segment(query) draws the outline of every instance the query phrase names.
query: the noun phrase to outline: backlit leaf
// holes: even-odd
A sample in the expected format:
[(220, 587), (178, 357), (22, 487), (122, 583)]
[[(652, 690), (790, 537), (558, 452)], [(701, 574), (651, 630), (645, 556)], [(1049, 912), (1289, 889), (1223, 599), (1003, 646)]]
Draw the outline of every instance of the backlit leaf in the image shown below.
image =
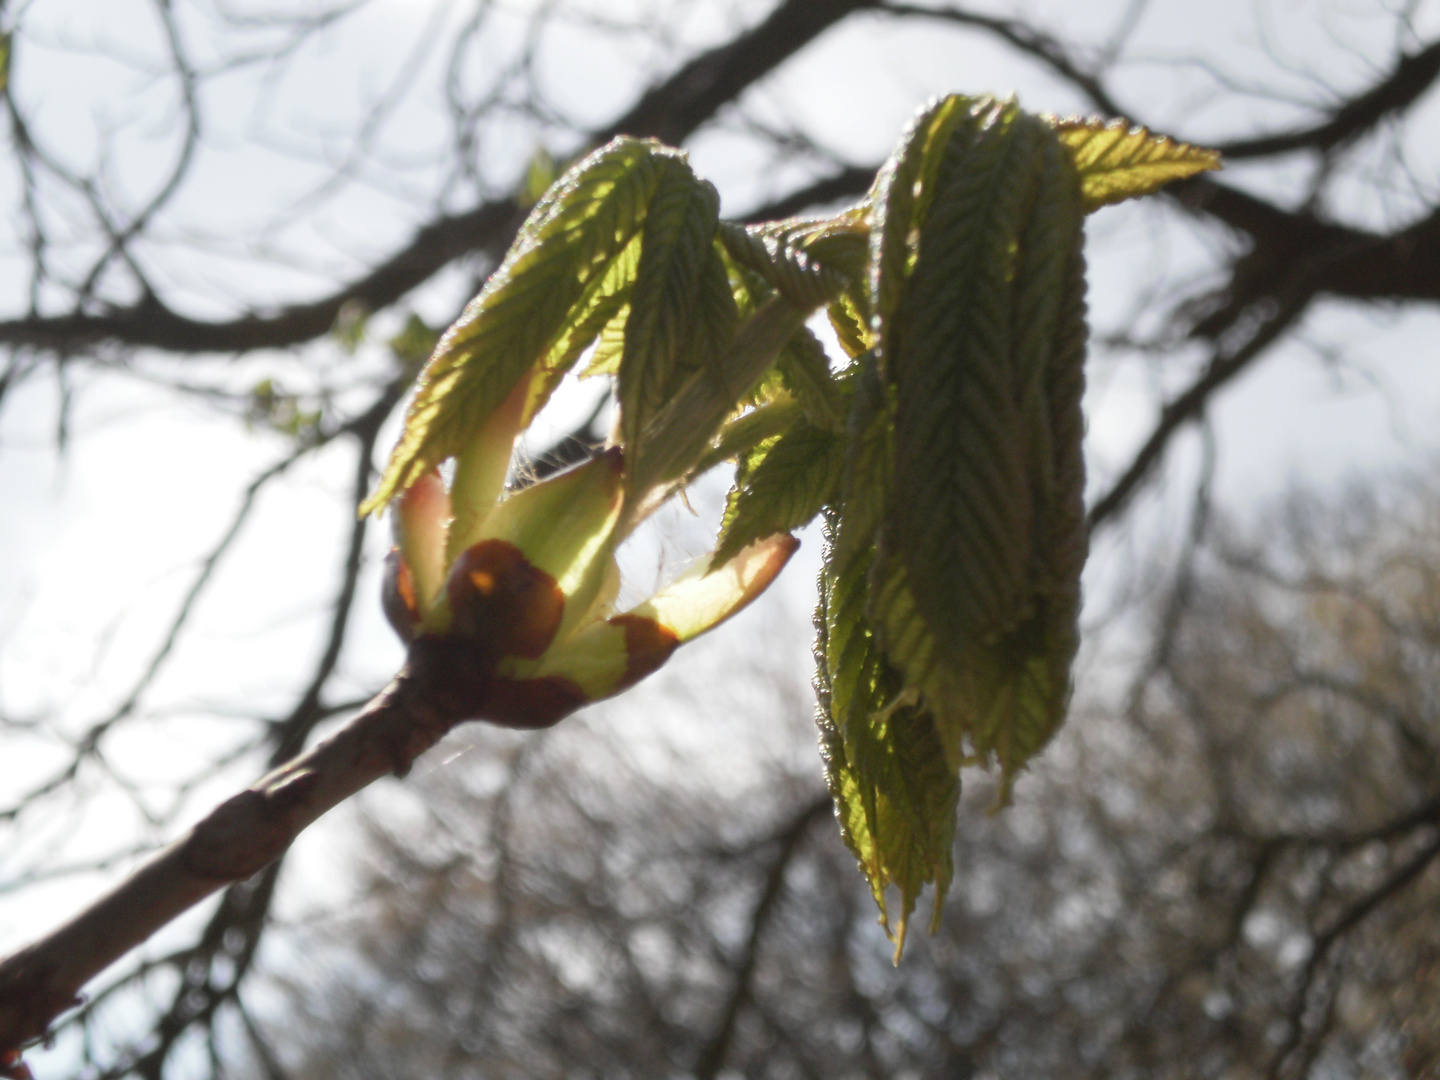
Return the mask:
[(553, 369), (534, 381), (522, 420), (528, 421), (543, 403), (565, 363), (573, 363), (580, 349), (561, 346), (579, 304), (582, 314), (619, 284), (607, 276), (642, 226), (650, 202), (665, 176), (688, 169), (679, 153), (648, 140), (616, 139), (578, 163), (536, 204), (505, 259), (460, 318), (441, 338), (420, 376), (401, 439), (376, 490), (361, 509), (366, 513), (383, 506), (390, 498), (449, 457), (459, 454), (472, 434), (530, 370), (548, 359)]
[(617, 375), (623, 353), (625, 328), (629, 318), (630, 306), (627, 302), (618, 308), (605, 324), (595, 342), (595, 347), (590, 359), (579, 374), (582, 379), (601, 375)]
[(862, 212), (848, 211), (829, 219), (791, 219), (747, 227), (726, 223), (719, 234), (733, 260), (762, 277), (769, 284), (797, 306), (812, 308), (825, 304), (865, 275), (869, 233)]
[(650, 442), (666, 435), (649, 430), (654, 417), (671, 401), (680, 387), (697, 375), (724, 382), (721, 359), (736, 329), (738, 314), (725, 266), (714, 245), (720, 199), (713, 186), (694, 177), (688, 170), (670, 175), (656, 193), (644, 225), (641, 256), (624, 333), (624, 345), (618, 373), (618, 394), (626, 445), (634, 448), (636, 476), (645, 473), (643, 455), (650, 453)]
[(871, 196), (870, 266), (870, 300), (874, 332), (883, 335), (914, 261), (918, 227), (923, 221), (935, 187), (934, 179), (956, 125), (966, 116), (967, 99), (950, 95), (929, 104), (909, 123), (898, 145), (877, 174)]
[(1030, 467), (1042, 387), (1038, 373), (1027, 369), (1015, 346), (1020, 327), (1014, 305), (1021, 226), (1035, 199), (1045, 143), (1054, 141), (1046, 127), (1011, 104), (992, 104), (975, 136), (957, 134), (936, 177), (937, 191), (921, 234), (917, 260), (896, 311), (884, 351), (885, 371), (896, 392), (893, 481), (887, 509), (886, 552), (902, 559), (917, 603), (937, 640), (942, 662), (958, 664), (968, 647), (1011, 626), (1021, 615), (1035, 552), (1034, 513), (1040, 493)]
[[(912, 236), (913, 262), (893, 256), (890, 267), (905, 276), (880, 342), (881, 372), (893, 409), (892, 458), (868, 607), (888, 656), (934, 716), (950, 769), (976, 756), (1002, 766), (1002, 798), (1015, 774), (1059, 725), (1068, 701), (1085, 545), (1080, 401), (1084, 350), (1082, 211), (1075, 168), (1049, 125), (1010, 103), (978, 98), (955, 123), (935, 169), (923, 173), (933, 190), (912, 193), (929, 207)], [(868, 464), (867, 474), (846, 480), (847, 520), (840, 528), (846, 554), (864, 544), (875, 506), (859, 494), (876, 486), (877, 465)], [(852, 418), (851, 470), (858, 468), (856, 415), (865, 400), (858, 391)], [(872, 458), (886, 429), (873, 419), (868, 430)], [(872, 290), (878, 308), (885, 293), (883, 279)]]
[[(617, 351), (623, 347), (624, 329), (630, 305), (628, 297), (637, 273), (642, 239), (637, 233), (611, 262), (604, 274), (593, 279), (572, 307), (569, 319), (539, 366), (551, 388), (592, 344), (596, 345), (595, 353), (585, 371), (586, 375), (598, 373), (596, 369), (608, 361), (602, 353), (608, 347)], [(618, 355), (614, 365), (618, 369)]]
[[(642, 455), (632, 455), (632, 491), (661, 491), (679, 481), (711, 456), (712, 443), (729, 419), (752, 397), (753, 389), (769, 371), (788, 342), (803, 327), (809, 310), (795, 305), (777, 294), (766, 299), (744, 320), (715, 364), (699, 366), (682, 381), (642, 434)], [(718, 296), (721, 289), (731, 312), (735, 306), (718, 255), (714, 263), (718, 275), (709, 294)]]
[(737, 483), (728, 498), (717, 546), (717, 560), (723, 560), (758, 539), (780, 532), (789, 532), (809, 522), (835, 494), (844, 462), (844, 440), (836, 433), (801, 420), (772, 442), (767, 442), (747, 457), (737, 475)]
[(1087, 118), (1055, 121), (1055, 130), (1070, 154), (1080, 178), (1084, 209), (1088, 212), (1104, 206), (1152, 193), (1165, 184), (1204, 171), (1222, 167), (1218, 151), (1176, 141), (1122, 121)]
[(812, 424), (831, 430), (838, 430), (844, 423), (845, 402), (839, 387), (829, 368), (829, 358), (824, 347), (808, 327), (804, 327), (790, 339), (780, 354), (776, 367), (783, 386), (793, 395)]
[(827, 315), (839, 342), (846, 353), (852, 358), (870, 349), (874, 343), (874, 338), (869, 328), (869, 318), (852, 291), (848, 289), (827, 306)]
[(716, 436), (711, 446), (698, 461), (686, 479), (686, 484), (725, 461), (759, 461), (752, 455), (762, 448), (761, 444), (769, 444), (799, 421), (803, 414), (797, 403), (789, 396), (752, 408), (726, 422)]
[(715, 189), (687, 172), (675, 171), (667, 176), (654, 197), (642, 233), (644, 246), (627, 325), (620, 371), (619, 395), (625, 414), (626, 442), (631, 442), (655, 408), (662, 404), (678, 369), (694, 367), (696, 359), (685, 353), (704, 266), (711, 254), (711, 246), (718, 220), (719, 197)]
[(894, 417), (889, 388), (881, 381), (875, 356), (861, 355), (848, 371), (846, 380), (850, 389), (850, 407), (846, 425), (846, 453), (841, 482), (843, 512), (831, 550), (831, 557), (840, 568), (846, 567), (856, 554), (869, 551), (879, 538), (890, 488), (893, 456), (892, 438)]
[[(925, 883), (935, 886), (934, 930), (953, 871), (951, 853), (959, 788), (958, 772), (949, 766), (932, 715), (905, 691), (903, 675), (887, 661), (866, 614), (868, 554), (840, 570), (827, 549), (816, 618), (817, 716), (828, 785), (834, 797), (843, 837), (859, 861), (900, 958), (910, 914)], [(886, 894), (889, 884), (899, 887), (901, 904), (892, 932)], [(836, 515), (827, 516), (827, 537), (833, 540)]]

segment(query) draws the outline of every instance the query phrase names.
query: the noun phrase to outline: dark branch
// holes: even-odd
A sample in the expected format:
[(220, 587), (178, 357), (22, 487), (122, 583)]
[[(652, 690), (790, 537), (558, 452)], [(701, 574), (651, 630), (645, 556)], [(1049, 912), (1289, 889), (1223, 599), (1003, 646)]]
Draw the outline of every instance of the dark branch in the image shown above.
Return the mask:
[(876, 167), (849, 166), (832, 175), (820, 179), (803, 188), (756, 208), (745, 215), (742, 220), (749, 224), (798, 215), (817, 206), (859, 197), (867, 191), (875, 176)]
[[(33, 316), (0, 322), (0, 344), (22, 345), (45, 350), (73, 352), (105, 342), (149, 347), (180, 353), (232, 353), (258, 349), (292, 347), (328, 334), (344, 305), (358, 303), (371, 312), (388, 307), (455, 260), (477, 253), (497, 258), (511, 240), (523, 214), (512, 200), (491, 200), (463, 214), (444, 216), (420, 228), (408, 244), (387, 258), (365, 276), (314, 302), (289, 306), (270, 315), (247, 314), (235, 319), (213, 322), (189, 318), (170, 309), (150, 294), (132, 306), (101, 313), (76, 312), (59, 316)], [(835, 23), (869, 4), (869, 0), (785, 0), (760, 25), (686, 63), (678, 72), (646, 93), (630, 111), (594, 135), (599, 142), (621, 133), (681, 143), (720, 109)]]
[[(327, 811), (386, 773), (405, 773), (417, 756), (441, 738), (459, 719), (444, 706), (440, 707), (406, 670), (346, 726), (298, 758), (218, 806), (195, 827), (74, 918), (44, 938), (0, 961), (0, 1054), (43, 1038), (55, 1016), (72, 1007), (85, 983), (181, 913), (228, 885), (242, 882), (274, 863), (301, 831)], [(211, 929), (221, 941), (224, 933), (213, 919)]]
[(1415, 103), (1431, 86), (1440, 74), (1440, 40), (1415, 53), (1402, 56), (1389, 76), (1364, 93), (1344, 101), (1330, 113), (1328, 119), (1315, 126), (1290, 132), (1229, 142), (1218, 147), (1225, 156), (1233, 160), (1270, 156), (1300, 150), (1328, 151), (1370, 131), (1386, 117), (1403, 111)]
[(647, 135), (675, 145), (682, 142), (715, 113), (826, 30), (858, 10), (875, 6), (873, 0), (783, 0), (764, 21), (726, 43), (688, 62), (676, 74), (644, 94), (630, 111), (594, 135), (600, 143), (618, 134)]
[(802, 809), (775, 837), (780, 846), (769, 869), (762, 892), (752, 915), (743, 953), (735, 968), (733, 984), (714, 1034), (701, 1052), (694, 1071), (697, 1080), (714, 1080), (723, 1064), (733, 1036), (738, 1015), (750, 991), (750, 982), (759, 953), (760, 941), (773, 910), (780, 897), (785, 876), (805, 834), (814, 822), (832, 810), (833, 802), (827, 792)]
[(931, 7), (882, 0), (876, 8), (891, 15), (935, 19), (984, 30), (1000, 38), (1022, 53), (1040, 61), (1080, 91), (1095, 107), (1112, 116), (1125, 116), (1126, 112), (1106, 90), (1097, 73), (1085, 69), (1058, 40), (1021, 21), (985, 15), (953, 7)]
[(1310, 294), (1293, 297), (1289, 304), (1270, 313), (1243, 346), (1231, 353), (1218, 353), (1201, 376), (1182, 393), (1163, 407), (1156, 425), (1122, 474), (1089, 510), (1089, 526), (1093, 530), (1118, 514), (1163, 456), (1174, 436), (1185, 426), (1201, 417), (1214, 394), (1248, 368), (1286, 331), (1295, 323), (1309, 302)]
[(1363, 894), (1343, 911), (1323, 930), (1315, 936), (1311, 953), (1302, 971), (1289, 1018), (1287, 1035), (1271, 1059), (1266, 1076), (1273, 1080), (1281, 1075), (1286, 1065), (1305, 1037), (1304, 1017), (1316, 979), (1324, 962), (1335, 945), (1354, 930), (1380, 907), (1401, 893), (1440, 857), (1440, 837), (1436, 837), (1389, 874), (1376, 886)]

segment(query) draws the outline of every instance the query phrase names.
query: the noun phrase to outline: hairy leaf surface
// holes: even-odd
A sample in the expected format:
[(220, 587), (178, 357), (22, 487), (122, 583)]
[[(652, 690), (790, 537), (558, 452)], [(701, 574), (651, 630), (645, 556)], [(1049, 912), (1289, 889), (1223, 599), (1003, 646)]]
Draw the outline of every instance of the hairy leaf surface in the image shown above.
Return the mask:
[[(748, 406), (766, 405), (788, 396), (797, 402), (811, 422), (821, 427), (838, 428), (843, 421), (845, 404), (837, 383), (829, 369), (830, 361), (824, 347), (808, 327), (802, 327), (783, 345), (773, 369), (767, 372), (749, 394), (744, 404)], [(720, 246), (740, 314), (746, 318), (766, 301), (781, 294), (763, 274), (736, 260), (722, 241)], [(722, 223), (722, 232), (737, 230), (738, 226)]]
[(951, 95), (931, 103), (910, 122), (896, 148), (878, 172), (871, 195), (870, 263), (869, 267), (870, 301), (874, 334), (883, 338), (915, 259), (919, 226), (924, 220), (934, 189), (934, 179), (956, 126), (967, 117), (967, 99)]
[(953, 141), (935, 181), (939, 187), (923, 230), (919, 252), (884, 351), (886, 373), (896, 390), (894, 473), (887, 514), (887, 551), (903, 559), (917, 601), (939, 644), (937, 660), (956, 665), (969, 647), (1013, 624), (1019, 614), (1035, 552), (1034, 515), (1038, 495), (1030, 469), (1040, 380), (1016, 348), (1015, 295), (1022, 221), (1033, 205), (1048, 130), (1012, 106), (993, 106), (978, 138)]
[(719, 197), (712, 184), (699, 180), (687, 169), (668, 172), (653, 198), (643, 227), (642, 247), (618, 373), (618, 395), (626, 444), (633, 447), (657, 411), (666, 404), (680, 383), (701, 368), (715, 370), (738, 318), (728, 278), (713, 243), (718, 222)]
[(846, 452), (841, 481), (841, 504), (843, 508), (829, 556), (838, 569), (844, 569), (857, 554), (869, 551), (879, 539), (891, 483), (894, 413), (890, 390), (881, 380), (876, 356), (869, 354), (860, 356), (848, 371), (846, 381), (850, 389), (850, 407), (846, 425)]
[(874, 345), (874, 336), (869, 328), (868, 302), (861, 303), (868, 300), (867, 294), (857, 295), (858, 290), (847, 290), (827, 307), (827, 316), (841, 346), (849, 357), (853, 358), (869, 350)]
[(781, 352), (776, 365), (783, 387), (793, 395), (812, 424), (834, 432), (844, 426), (845, 404), (843, 395), (829, 368), (829, 358), (822, 344), (808, 327), (803, 327), (790, 340)]
[(797, 306), (814, 309), (827, 303), (865, 275), (869, 235), (863, 212), (855, 209), (828, 219), (791, 219), (747, 227), (726, 223), (719, 234), (729, 254), (738, 264), (755, 273)]

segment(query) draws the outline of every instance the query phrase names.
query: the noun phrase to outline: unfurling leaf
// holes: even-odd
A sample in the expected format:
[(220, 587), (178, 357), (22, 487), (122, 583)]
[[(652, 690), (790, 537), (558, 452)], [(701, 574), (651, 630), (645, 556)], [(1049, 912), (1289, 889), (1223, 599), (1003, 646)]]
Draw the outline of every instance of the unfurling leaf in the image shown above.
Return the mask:
[(940, 898), (950, 879), (949, 848), (960, 767), (971, 762), (999, 764), (1003, 802), (1015, 776), (1056, 730), (1068, 705), (1086, 547), (1081, 403), (1085, 346), (1082, 178), (1053, 124), (1003, 100), (949, 98), (929, 106), (912, 124), (872, 189), (868, 327), (842, 305), (830, 309), (856, 358), (846, 373), (851, 402), (840, 482), (832, 508), (818, 624), (822, 744), (840, 821), (885, 914), (884, 887), (895, 883), (903, 897), (899, 939), (922, 883), (932, 882)]
[[(868, 552), (841, 568), (833, 557), (834, 513), (826, 520), (831, 545), (821, 577), (816, 646), (818, 715), (827, 781), (836, 803), (843, 837), (864, 869), (885, 925), (896, 944), (897, 961), (904, 944), (908, 920), (925, 883), (934, 885), (933, 931), (953, 872), (951, 853), (959, 788), (958, 772), (949, 767), (933, 716), (906, 690), (902, 674), (887, 661), (866, 614)], [(900, 908), (892, 931), (885, 889), (893, 883), (901, 892)]]
[[(652, 143), (620, 138), (578, 164), (539, 200), (503, 263), (439, 343), (420, 377), (399, 444), (367, 511), (400, 495), (395, 548), (386, 559), (385, 612), (409, 648), (411, 669), (439, 685), (447, 710), (524, 728), (552, 724), (584, 704), (619, 692), (658, 668), (678, 646), (729, 617), (765, 589), (799, 544), (787, 530), (807, 522), (834, 493), (843, 459), (842, 421), (847, 404), (805, 319), (837, 291), (861, 287), (866, 246), (864, 223), (853, 213), (830, 222), (780, 223), (773, 231), (776, 250), (789, 252), (821, 297), (797, 303), (757, 272), (739, 267), (717, 239), (719, 198), (713, 186), (695, 177), (682, 153)], [(751, 462), (778, 439), (779, 456), (757, 474), (717, 553), (630, 611), (613, 611), (620, 584), (615, 549), (637, 522), (700, 470), (740, 456)], [(568, 471), (505, 491), (515, 443), (564, 375), (589, 352), (587, 373), (612, 375), (620, 411), (614, 444)]]
[(1070, 153), (1080, 179), (1083, 206), (1086, 212), (1154, 192), (1164, 184), (1222, 166), (1218, 151), (1172, 140), (1119, 120), (1106, 121), (1096, 118), (1056, 120), (1055, 129), (1061, 141)]
[(738, 264), (761, 276), (767, 283), (796, 305), (814, 309), (830, 301), (864, 276), (869, 231), (861, 208), (827, 219), (791, 219), (747, 227), (725, 223), (719, 234), (729, 254)]
[(883, 336), (914, 262), (919, 236), (917, 225), (923, 222), (935, 189), (934, 176), (940, 166), (953, 129), (965, 114), (966, 99), (951, 95), (927, 106), (910, 122), (894, 152), (878, 172), (872, 191), (869, 276), (869, 300), (873, 333)]
[(814, 425), (830, 430), (838, 430), (843, 426), (845, 403), (839, 386), (829, 369), (829, 359), (824, 347), (809, 328), (805, 327), (795, 334), (780, 353), (776, 366), (781, 384), (797, 401), (808, 420)]
[(378, 487), (361, 509), (374, 511), (447, 458), (460, 455), (473, 431), (503, 403), (526, 375), (534, 373), (517, 419), (521, 427), (529, 421), (589, 342), (578, 340), (577, 323), (597, 334), (618, 305), (613, 300), (635, 273), (637, 252), (630, 246), (642, 228), (655, 192), (678, 175), (695, 182), (682, 154), (652, 141), (618, 138), (578, 163), (535, 205), (506, 258), (459, 319), (439, 341), (418, 382), (402, 435)]
[(831, 325), (842, 348), (852, 359), (869, 350), (874, 344), (873, 337), (870, 332), (868, 316), (855, 296), (846, 291), (828, 306), (827, 313)]
[(780, 436), (761, 445), (743, 460), (736, 484), (728, 497), (715, 556), (722, 560), (764, 536), (794, 530), (809, 522), (835, 496), (844, 462), (844, 441), (840, 435), (801, 420)]
[(939, 725), (953, 769), (971, 752), (1000, 762), (1006, 783), (1061, 722), (1068, 697), (1080, 568), (1085, 547), (1079, 439), (1084, 340), (1081, 211), (1076, 173), (1049, 124), (1009, 103), (981, 99), (954, 122), (947, 143), (928, 149), (940, 162), (919, 172), (932, 178), (914, 257), (880, 344), (880, 371), (895, 398), (893, 469), (874, 570), (871, 606), (891, 659), (923, 694)]
[(618, 393), (625, 444), (633, 448), (634, 476), (645, 477), (649, 458), (667, 447), (651, 447), (649, 435), (653, 420), (687, 382), (697, 377), (725, 384), (722, 357), (736, 330), (738, 313), (726, 270), (714, 243), (718, 220), (719, 197), (713, 186), (686, 172), (668, 175), (653, 198), (643, 229), (641, 254), (624, 330), (624, 343), (618, 369)]
[[(933, 885), (936, 917), (948, 887), (961, 766), (998, 765), (1002, 804), (1016, 776), (1060, 726), (1068, 703), (1087, 546), (1082, 448), (1085, 327), (1083, 228), (1085, 212), (1219, 164), (1214, 153), (1101, 121), (1059, 121), (1022, 112), (1013, 101), (952, 96), (929, 104), (911, 124), (863, 203), (829, 218), (745, 226), (720, 221), (718, 196), (678, 152), (647, 141), (619, 138), (575, 166), (537, 202), (509, 254), (421, 371), (402, 437), (367, 511), (404, 492), (386, 578), (386, 609), (420, 670), (451, 680), (445, 695), (471, 715), (518, 726), (546, 725), (651, 673), (676, 647), (737, 611), (772, 580), (798, 543), (788, 534), (823, 512), (827, 539), (816, 623), (820, 743), (844, 838), (859, 859), (899, 954), (920, 891)], [(714, 554), (650, 600), (618, 614), (616, 546), (664, 498), (726, 460), (737, 466)], [(588, 463), (508, 495), (504, 486), (515, 440), (567, 373), (587, 355), (584, 374), (613, 376), (619, 411), (614, 444)], [(806, 320), (823, 308), (846, 355), (835, 367)], [(455, 460), (448, 489), (436, 466)]]

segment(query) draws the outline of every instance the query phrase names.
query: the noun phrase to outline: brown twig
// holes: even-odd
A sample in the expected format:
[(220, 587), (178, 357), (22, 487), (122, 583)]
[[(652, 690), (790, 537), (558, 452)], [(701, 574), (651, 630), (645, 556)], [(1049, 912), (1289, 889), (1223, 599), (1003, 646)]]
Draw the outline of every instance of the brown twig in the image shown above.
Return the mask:
[(329, 810), (386, 773), (405, 774), (416, 757), (437, 742), (459, 719), (456, 713), (435, 703), (406, 669), (341, 730), (221, 804), (180, 839), (136, 870), (129, 878), (47, 936), (0, 962), (0, 1055), (42, 1039), (57, 1016), (77, 1003), (80, 991), (88, 981), (172, 919), (225, 886), (246, 880), (278, 858), (301, 831)]

